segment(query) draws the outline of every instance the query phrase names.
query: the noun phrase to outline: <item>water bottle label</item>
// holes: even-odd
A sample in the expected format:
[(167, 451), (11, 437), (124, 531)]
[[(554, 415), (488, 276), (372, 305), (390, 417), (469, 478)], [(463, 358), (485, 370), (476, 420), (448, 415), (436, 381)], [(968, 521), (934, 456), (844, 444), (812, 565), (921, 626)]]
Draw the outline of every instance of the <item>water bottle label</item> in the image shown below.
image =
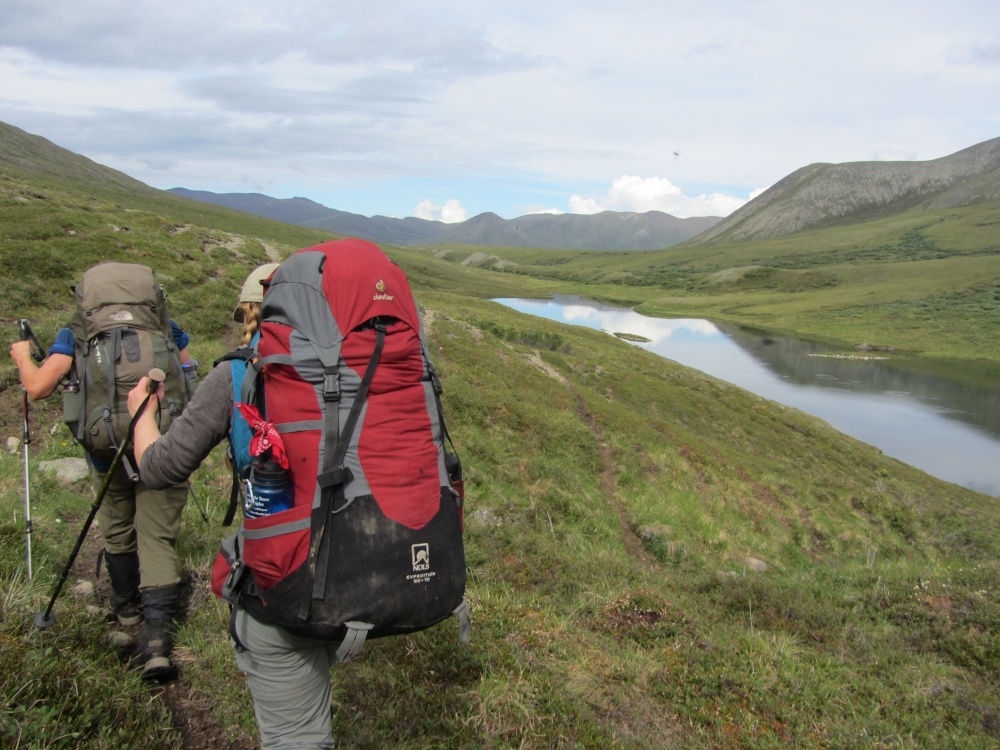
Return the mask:
[(290, 509), (293, 505), (293, 498), (289, 487), (263, 487), (255, 491), (253, 484), (248, 480), (244, 480), (245, 495), (244, 506), (244, 517), (249, 518), (257, 518)]
[(261, 501), (265, 498), (259, 498), (254, 494), (252, 486), (249, 480), (244, 480), (244, 516), (247, 518), (256, 518), (264, 516), (268, 514), (267, 508)]

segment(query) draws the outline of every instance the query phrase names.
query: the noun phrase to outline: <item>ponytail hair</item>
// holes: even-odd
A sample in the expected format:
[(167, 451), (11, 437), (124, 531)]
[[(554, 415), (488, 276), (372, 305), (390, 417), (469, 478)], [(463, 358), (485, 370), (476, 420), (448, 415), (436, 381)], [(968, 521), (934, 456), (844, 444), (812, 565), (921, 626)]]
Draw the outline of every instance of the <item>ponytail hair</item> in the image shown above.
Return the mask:
[(240, 345), (244, 347), (249, 346), (253, 337), (258, 331), (260, 323), (260, 308), (261, 306), (259, 302), (240, 302), (239, 307), (242, 312), (243, 330), (242, 339)]

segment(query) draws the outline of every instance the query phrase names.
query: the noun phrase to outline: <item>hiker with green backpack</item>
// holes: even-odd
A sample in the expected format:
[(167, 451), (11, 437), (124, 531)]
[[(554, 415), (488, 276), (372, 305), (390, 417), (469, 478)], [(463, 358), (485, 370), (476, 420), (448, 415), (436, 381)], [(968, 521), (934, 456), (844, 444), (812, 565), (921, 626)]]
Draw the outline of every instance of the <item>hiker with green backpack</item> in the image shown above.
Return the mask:
[[(73, 290), (78, 310), (60, 331), (41, 365), (34, 364), (27, 342), (16, 342), (9, 347), (26, 393), (33, 399), (45, 399), (63, 385), (64, 420), (83, 447), (99, 488), (104, 486), (105, 475), (120, 444), (128, 439), (127, 393), (153, 366), (166, 372), (171, 397), (162, 401), (159, 420), (164, 428), (182, 411), (193, 389), (197, 365), (188, 352), (189, 336), (167, 314), (162, 288), (152, 269), (136, 264), (102, 263), (90, 268)], [(134, 460), (125, 460), (108, 482), (97, 517), (104, 542), (103, 555), (111, 583), (110, 606), (120, 626), (141, 625), (138, 650), (144, 679), (160, 679), (172, 677), (171, 635), (179, 604), (181, 566), (175, 547), (189, 486), (185, 482), (154, 489), (142, 482), (133, 468)]]
[(212, 570), (212, 591), (230, 605), (230, 635), (239, 669), (246, 674), (263, 750), (333, 747), (331, 667), (356, 656), (366, 639), (417, 632), (456, 615), (460, 641), (466, 641), (471, 624), (464, 595), (466, 575), (461, 528), (462, 494), (458, 457), (444, 449), (448, 439), (439, 397), (441, 386), (430, 360), (423, 327), (406, 276), (377, 246), (363, 240), (344, 238), (300, 250), (274, 269), (256, 269), (247, 280), (236, 317), (244, 323), (244, 347), (221, 359), (200, 385), (188, 409), (163, 433), (145, 402), (146, 377), (129, 394), (129, 411), (135, 415), (134, 450), (143, 479), (156, 487), (184, 481), (220, 442), (228, 439), (242, 496), (243, 522), (222, 544)]

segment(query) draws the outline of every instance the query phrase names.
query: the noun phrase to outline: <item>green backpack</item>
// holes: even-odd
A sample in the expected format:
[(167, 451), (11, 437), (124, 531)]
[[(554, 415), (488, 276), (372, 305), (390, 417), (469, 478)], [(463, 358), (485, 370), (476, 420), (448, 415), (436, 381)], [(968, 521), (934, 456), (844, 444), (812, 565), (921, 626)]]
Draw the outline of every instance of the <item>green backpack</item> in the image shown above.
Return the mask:
[[(127, 394), (152, 367), (160, 368), (166, 374), (165, 391), (158, 418), (161, 431), (165, 431), (187, 404), (190, 394), (173, 337), (162, 287), (152, 269), (144, 265), (107, 262), (89, 269), (74, 290), (77, 310), (69, 326), (77, 342), (74, 365), (78, 393), (73, 392), (73, 377), (67, 389), (77, 406), (64, 405), (64, 418), (77, 439), (91, 455), (108, 461), (113, 458), (121, 442), (128, 439), (129, 415), (127, 405)], [(134, 479), (135, 473), (127, 459), (123, 464)]]

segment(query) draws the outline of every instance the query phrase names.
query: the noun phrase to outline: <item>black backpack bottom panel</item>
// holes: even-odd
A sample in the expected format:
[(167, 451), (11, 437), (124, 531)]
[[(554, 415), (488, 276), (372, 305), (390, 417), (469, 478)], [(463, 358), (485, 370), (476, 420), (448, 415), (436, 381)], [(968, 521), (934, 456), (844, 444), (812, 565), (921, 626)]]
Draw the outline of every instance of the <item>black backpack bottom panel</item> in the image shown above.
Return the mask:
[(387, 518), (371, 496), (358, 497), (347, 508), (329, 517), (326, 532), (330, 537), (325, 594), (322, 599), (312, 599), (314, 581), (308, 563), (258, 596), (242, 595), (241, 604), (256, 619), (281, 626), (298, 635), (340, 641), (346, 633), (345, 622), (358, 621), (374, 625), (367, 638), (416, 632), (434, 625), (449, 617), (463, 601), (466, 579), (464, 549), (455, 500), (450, 489), (442, 487), (440, 509), (428, 524), (416, 531)]

